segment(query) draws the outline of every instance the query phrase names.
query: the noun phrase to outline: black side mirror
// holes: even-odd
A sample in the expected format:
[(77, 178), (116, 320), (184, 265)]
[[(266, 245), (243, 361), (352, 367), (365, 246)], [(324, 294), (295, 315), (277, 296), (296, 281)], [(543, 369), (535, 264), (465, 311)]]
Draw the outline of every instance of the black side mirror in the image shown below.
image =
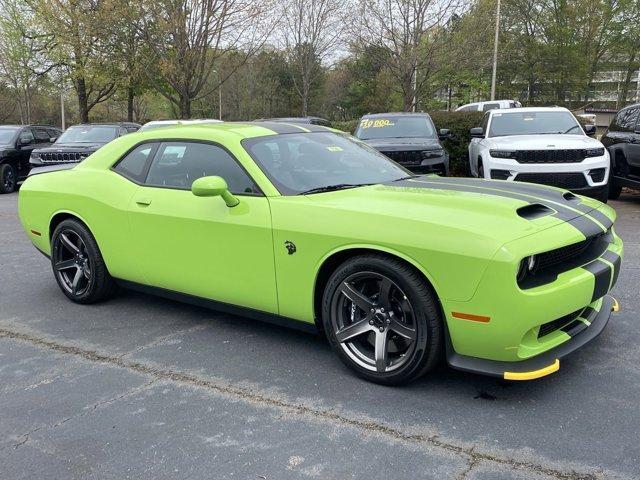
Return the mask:
[(475, 127), (470, 129), (470, 136), (473, 138), (484, 138), (484, 129), (481, 127)]
[(587, 124), (589, 125), (584, 125), (583, 129), (584, 129), (585, 134), (589, 136), (595, 136), (596, 134), (597, 129), (596, 125)]
[(31, 137), (27, 136), (21, 136), (18, 138), (17, 145), (19, 147), (27, 146), (31, 144)]
[(449, 129), (444, 129), (444, 128), (439, 130), (439, 134), (438, 135), (440, 140), (449, 139), (453, 136), (452, 135)]

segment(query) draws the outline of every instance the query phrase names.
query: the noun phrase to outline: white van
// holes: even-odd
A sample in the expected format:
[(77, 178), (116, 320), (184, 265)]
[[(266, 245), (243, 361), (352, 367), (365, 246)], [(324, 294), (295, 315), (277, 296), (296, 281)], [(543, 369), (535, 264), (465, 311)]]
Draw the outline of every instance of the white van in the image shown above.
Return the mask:
[(474, 111), (485, 112), (490, 110), (497, 109), (517, 108), (522, 107), (521, 103), (517, 101), (513, 100), (497, 100), (493, 101), (477, 102), (463, 105), (457, 108), (455, 111)]

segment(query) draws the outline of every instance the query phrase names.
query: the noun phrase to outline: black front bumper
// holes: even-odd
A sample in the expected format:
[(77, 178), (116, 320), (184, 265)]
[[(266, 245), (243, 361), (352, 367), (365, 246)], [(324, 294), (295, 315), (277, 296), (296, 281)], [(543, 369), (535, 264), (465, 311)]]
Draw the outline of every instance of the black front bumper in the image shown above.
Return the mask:
[(558, 346), (539, 355), (526, 360), (511, 362), (506, 362), (483, 359), (457, 354), (453, 349), (450, 341), (447, 337), (447, 362), (452, 368), (468, 372), (478, 373), (510, 380), (529, 380), (546, 376), (560, 369), (560, 359), (581, 348), (592, 341), (603, 331), (607, 324), (614, 306), (618, 304), (613, 297), (606, 295), (598, 312), (593, 310), (588, 319), (591, 325), (587, 326), (572, 334), (571, 338)]

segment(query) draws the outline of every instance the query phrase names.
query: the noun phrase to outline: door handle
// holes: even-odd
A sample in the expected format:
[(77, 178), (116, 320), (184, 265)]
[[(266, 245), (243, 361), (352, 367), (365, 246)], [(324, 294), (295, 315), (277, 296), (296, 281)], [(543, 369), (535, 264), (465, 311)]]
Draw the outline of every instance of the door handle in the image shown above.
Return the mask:
[(135, 200), (136, 203), (141, 206), (147, 206), (151, 204), (151, 199), (147, 198), (140, 198)]

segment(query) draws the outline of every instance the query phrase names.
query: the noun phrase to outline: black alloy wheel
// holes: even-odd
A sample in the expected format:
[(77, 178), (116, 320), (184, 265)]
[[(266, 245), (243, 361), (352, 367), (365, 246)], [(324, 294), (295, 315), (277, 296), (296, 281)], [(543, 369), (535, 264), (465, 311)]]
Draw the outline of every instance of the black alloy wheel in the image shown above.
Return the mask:
[(418, 377), (435, 366), (440, 357), (441, 332), (439, 311), (430, 290), (417, 272), (402, 261), (380, 255), (366, 255), (349, 260), (334, 273), (327, 286), (323, 300), (323, 323), (330, 342), (342, 360), (362, 377), (379, 383), (390, 384), (404, 383)]
[(96, 242), (93, 236), (84, 224), (74, 219), (68, 219), (60, 223), (54, 231), (51, 244), (51, 261), (54, 275), (59, 286), (65, 295), (75, 302), (86, 304), (102, 300), (112, 295), (117, 288), (115, 283), (108, 272)]

